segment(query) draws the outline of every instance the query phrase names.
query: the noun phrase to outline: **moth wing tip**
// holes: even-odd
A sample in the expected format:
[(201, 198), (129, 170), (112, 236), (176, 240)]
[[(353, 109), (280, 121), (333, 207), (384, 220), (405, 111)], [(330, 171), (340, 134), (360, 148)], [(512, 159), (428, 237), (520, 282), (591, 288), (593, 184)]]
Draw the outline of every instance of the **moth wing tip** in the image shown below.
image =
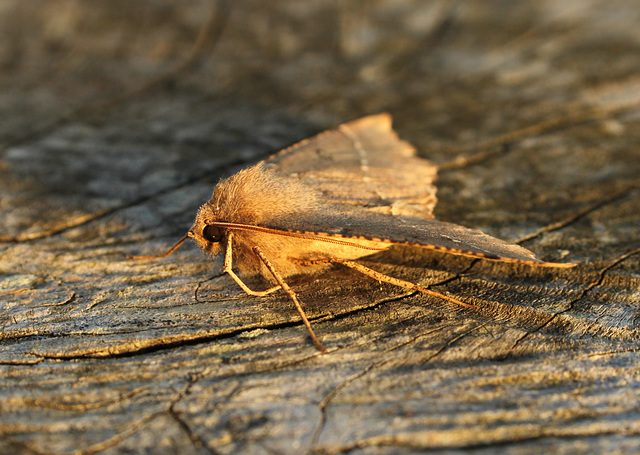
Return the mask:
[(391, 129), (393, 121), (391, 113), (386, 112), (380, 112), (380, 113), (368, 115), (369, 116), (362, 117), (351, 122), (348, 123), (353, 124), (364, 124), (368, 123), (370, 124), (374, 124), (385, 129)]

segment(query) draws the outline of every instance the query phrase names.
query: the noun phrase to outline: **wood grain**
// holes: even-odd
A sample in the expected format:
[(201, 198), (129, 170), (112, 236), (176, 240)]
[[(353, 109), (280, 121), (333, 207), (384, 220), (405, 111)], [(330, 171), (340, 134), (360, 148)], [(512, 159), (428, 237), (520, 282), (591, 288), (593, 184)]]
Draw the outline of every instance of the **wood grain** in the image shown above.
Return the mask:
[[(0, 12), (1, 41), (0, 116), (0, 452), (33, 454), (96, 453), (274, 453), (369, 454), (441, 452), (570, 453), (634, 453), (640, 450), (638, 324), (640, 251), (639, 156), (638, 3), (617, 1), (423, 2), (368, 1), (94, 2), (28, 0), (7, 2)], [(217, 181), (295, 142), (344, 121), (385, 110), (394, 116), (394, 128), (426, 158), (440, 165), (436, 218), (474, 228), (521, 245), (543, 258), (580, 263), (576, 269), (540, 269), (399, 247), (366, 260), (367, 266), (477, 305), (473, 310), (380, 283), (337, 265), (320, 276), (290, 281), (329, 353), (317, 354), (285, 294), (248, 298), (221, 270), (221, 264), (186, 246), (169, 258), (153, 262), (129, 262), (125, 254), (160, 252), (182, 236)]]

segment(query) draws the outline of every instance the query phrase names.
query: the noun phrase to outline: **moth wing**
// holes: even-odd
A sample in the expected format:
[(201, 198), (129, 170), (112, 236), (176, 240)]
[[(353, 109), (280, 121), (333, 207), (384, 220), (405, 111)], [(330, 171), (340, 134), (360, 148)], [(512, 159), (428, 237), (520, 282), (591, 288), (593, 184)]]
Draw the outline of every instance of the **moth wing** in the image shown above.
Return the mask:
[(289, 147), (264, 161), (281, 175), (298, 179), (303, 183), (319, 191), (324, 202), (353, 206), (365, 211), (433, 219), (433, 210), (437, 202), (435, 182), (438, 167), (430, 161), (417, 157), (415, 148), (406, 141), (400, 140), (392, 128), (391, 116), (387, 114), (378, 114), (350, 122)]
[(339, 207), (332, 207), (319, 212), (298, 214), (294, 217), (284, 217), (267, 227), (280, 231), (301, 232), (320, 237), (351, 239), (357, 244), (358, 239), (378, 240), (392, 244), (401, 244), (443, 251), (451, 253), (496, 260), (554, 265), (563, 266), (564, 264), (547, 263), (536, 258), (533, 252), (516, 244), (504, 241), (477, 230), (442, 221), (417, 217), (400, 217), (387, 214), (371, 212), (350, 212)]

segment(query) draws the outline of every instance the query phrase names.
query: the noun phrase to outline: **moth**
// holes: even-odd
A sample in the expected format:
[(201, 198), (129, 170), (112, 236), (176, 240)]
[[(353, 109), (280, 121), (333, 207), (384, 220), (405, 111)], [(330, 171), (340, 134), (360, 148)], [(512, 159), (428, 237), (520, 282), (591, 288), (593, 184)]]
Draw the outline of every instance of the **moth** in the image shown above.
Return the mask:
[[(286, 292), (296, 307), (314, 344), (323, 352), (324, 347), (316, 336), (294, 291), (288, 286), (286, 279), (292, 275), (316, 273), (333, 264), (341, 264), (380, 281), (429, 294), (466, 306), (472, 306), (414, 283), (383, 274), (355, 261), (360, 258), (386, 250), (397, 244), (480, 258), (550, 267), (570, 267), (576, 264), (542, 262), (525, 248), (458, 225), (434, 219), (433, 211), (437, 201), (435, 184), (437, 165), (417, 156), (415, 148), (394, 133), (390, 114), (377, 114), (350, 122), (289, 147), (217, 184), (210, 199), (199, 208), (193, 225), (178, 243), (164, 254), (155, 256), (130, 256), (139, 259), (168, 256), (191, 237), (205, 253), (213, 255), (224, 254), (224, 271), (248, 294), (260, 297), (279, 290)], [(263, 275), (273, 286), (267, 289), (256, 290), (249, 288), (234, 270), (236, 265), (240, 275)]]

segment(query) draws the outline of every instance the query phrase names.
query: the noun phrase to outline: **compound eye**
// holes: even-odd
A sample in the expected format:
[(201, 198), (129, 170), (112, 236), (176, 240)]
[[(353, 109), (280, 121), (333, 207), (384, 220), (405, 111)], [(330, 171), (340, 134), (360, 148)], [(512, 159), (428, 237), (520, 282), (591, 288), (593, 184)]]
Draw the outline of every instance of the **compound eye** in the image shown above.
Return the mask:
[(221, 241), (224, 235), (223, 231), (220, 227), (213, 225), (207, 225), (203, 228), (202, 235), (207, 241), (213, 243), (217, 243)]

